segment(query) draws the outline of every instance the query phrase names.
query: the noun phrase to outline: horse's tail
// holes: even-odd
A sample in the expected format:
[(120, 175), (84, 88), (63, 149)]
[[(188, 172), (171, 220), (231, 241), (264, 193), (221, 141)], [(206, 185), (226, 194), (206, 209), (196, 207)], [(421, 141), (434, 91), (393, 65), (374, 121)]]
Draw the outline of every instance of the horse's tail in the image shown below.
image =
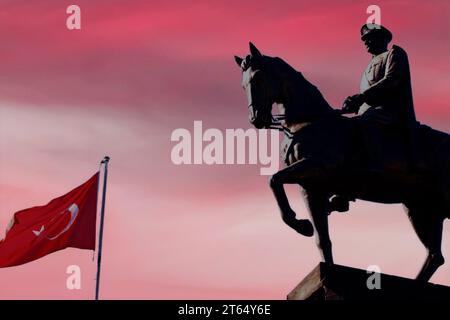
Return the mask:
[(420, 128), (422, 140), (423, 150), (425, 156), (425, 160), (432, 170), (437, 182), (441, 187), (437, 189), (442, 190), (444, 209), (446, 217), (450, 219), (450, 135), (446, 133), (431, 128), (425, 125), (421, 125)]

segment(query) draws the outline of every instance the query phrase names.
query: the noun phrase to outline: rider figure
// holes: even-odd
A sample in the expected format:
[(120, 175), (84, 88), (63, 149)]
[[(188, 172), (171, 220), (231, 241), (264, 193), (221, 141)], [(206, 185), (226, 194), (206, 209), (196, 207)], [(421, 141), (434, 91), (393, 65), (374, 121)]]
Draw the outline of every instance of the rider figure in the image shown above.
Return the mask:
[[(403, 132), (407, 143), (409, 152), (410, 168), (417, 169), (423, 168), (415, 135), (415, 128), (417, 124), (413, 104), (410, 72), (407, 54), (400, 46), (393, 45), (388, 51), (388, 44), (392, 39), (392, 33), (383, 26), (374, 24), (364, 24), (361, 29), (361, 38), (372, 58), (362, 76), (360, 86), (360, 93), (346, 98), (343, 105), (343, 110), (352, 113), (357, 113), (358, 127), (367, 151), (369, 172), (380, 173), (384, 168), (383, 147), (378, 133), (386, 129), (394, 128)], [(333, 205), (341, 206), (344, 202), (338, 197)], [(345, 204), (343, 210), (335, 209), (339, 211), (345, 211)], [(330, 202), (332, 208), (334, 201)]]

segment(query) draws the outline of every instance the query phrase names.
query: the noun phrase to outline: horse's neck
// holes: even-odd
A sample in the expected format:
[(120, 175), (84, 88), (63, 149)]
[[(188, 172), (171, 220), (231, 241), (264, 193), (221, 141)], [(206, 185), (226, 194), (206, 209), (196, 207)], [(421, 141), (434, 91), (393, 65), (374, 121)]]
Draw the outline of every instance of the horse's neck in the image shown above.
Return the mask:
[(282, 102), (277, 104), (280, 114), (285, 114), (285, 125), (291, 132), (295, 132), (310, 123), (320, 120), (329, 116), (333, 113), (333, 110), (326, 101), (318, 89), (304, 79), (300, 78), (290, 83), (284, 90), (284, 98), (279, 100)]
[(284, 126), (294, 132), (307, 123), (319, 120), (332, 114), (333, 110), (316, 87), (309, 82), (301, 73), (297, 71), (285, 62), (279, 58), (267, 57), (268, 64), (270, 72), (274, 80), (273, 84), (273, 92), (275, 92), (275, 103), (277, 104), (279, 113), (285, 115)]

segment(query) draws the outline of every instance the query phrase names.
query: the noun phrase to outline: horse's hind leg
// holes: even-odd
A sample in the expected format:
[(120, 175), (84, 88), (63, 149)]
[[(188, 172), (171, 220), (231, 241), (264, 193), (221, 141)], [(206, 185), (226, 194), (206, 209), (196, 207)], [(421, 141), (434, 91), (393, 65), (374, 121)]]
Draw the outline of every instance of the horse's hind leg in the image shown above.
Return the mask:
[[(441, 247), (443, 226), (444, 217), (439, 215), (440, 211), (435, 208), (427, 208), (423, 205), (415, 206), (408, 207), (408, 215), (411, 222), (417, 235), (426, 248), (428, 253), (427, 257), (416, 279), (422, 281), (428, 281), (439, 267), (444, 263), (444, 258), (441, 251)], [(431, 209), (436, 211), (431, 212), (427, 212)]]

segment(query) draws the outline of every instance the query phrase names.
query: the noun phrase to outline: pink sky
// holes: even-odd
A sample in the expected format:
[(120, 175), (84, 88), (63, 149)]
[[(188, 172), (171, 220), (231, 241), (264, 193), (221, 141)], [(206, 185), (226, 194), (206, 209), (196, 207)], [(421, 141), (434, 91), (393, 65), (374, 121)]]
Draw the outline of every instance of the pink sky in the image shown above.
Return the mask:
[[(302, 238), (282, 223), (265, 176), (260, 176), (258, 166), (174, 166), (170, 160), (171, 132), (177, 128), (192, 129), (194, 120), (202, 120), (205, 128), (248, 128), (245, 96), (240, 87), (241, 75), (232, 58), (234, 54), (246, 55), (250, 39), (266, 54), (282, 57), (319, 88), (332, 106), (339, 106), (345, 97), (357, 92), (360, 76), (370, 58), (359, 41), (359, 27), (366, 22), (368, 1), (163, 1), (116, 0), (38, 1), (0, 0), (0, 177), (0, 227), (3, 231), (14, 212), (31, 206), (44, 204), (85, 181), (97, 170), (99, 162), (106, 153), (111, 156), (105, 229), (101, 297), (109, 299), (194, 299), (199, 298), (282, 299), (320, 260), (313, 238)], [(407, 50), (410, 60), (416, 109), (419, 120), (443, 131), (450, 132), (450, 61), (450, 4), (446, 1), (398, 1), (377, 1), (382, 11), (381, 21), (394, 32), (394, 42)], [(375, 264), (385, 273), (414, 278), (426, 256), (400, 205), (382, 205), (359, 202), (353, 205), (351, 214), (334, 214), (330, 220), (336, 263), (362, 268)], [(95, 270), (91, 252), (69, 248), (22, 266), (0, 270), (0, 299), (89, 299), (93, 297)], [(67, 5), (77, 3), (82, 9), (82, 31), (68, 31), (65, 26)], [(66, 268), (73, 263), (82, 267), (82, 290), (66, 290)], [(432, 277), (432, 282), (450, 285), (450, 266), (449, 262)], [(296, 188), (291, 186), (288, 190), (299, 217), (307, 215)], [(450, 262), (450, 225), (448, 219), (444, 225), (443, 254)]]

